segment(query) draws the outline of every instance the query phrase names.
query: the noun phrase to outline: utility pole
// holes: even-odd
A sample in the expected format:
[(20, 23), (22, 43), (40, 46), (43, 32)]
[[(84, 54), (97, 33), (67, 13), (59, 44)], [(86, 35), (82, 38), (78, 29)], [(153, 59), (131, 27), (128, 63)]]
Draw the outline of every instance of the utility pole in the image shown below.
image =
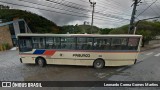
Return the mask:
[(94, 1), (90, 2), (92, 1), (90, 0), (89, 1), (93, 9), (92, 10), (92, 15), (91, 28), (91, 33), (92, 35), (93, 27), (93, 20), (94, 12), (94, 8), (96, 4), (96, 2)]
[(138, 0), (134, 0), (134, 3), (131, 5), (133, 5), (133, 9), (131, 18), (129, 27), (128, 32), (128, 34), (131, 34), (132, 33), (134, 29), (134, 24), (133, 26), (135, 18), (136, 10), (137, 5), (141, 0), (138, 2)]

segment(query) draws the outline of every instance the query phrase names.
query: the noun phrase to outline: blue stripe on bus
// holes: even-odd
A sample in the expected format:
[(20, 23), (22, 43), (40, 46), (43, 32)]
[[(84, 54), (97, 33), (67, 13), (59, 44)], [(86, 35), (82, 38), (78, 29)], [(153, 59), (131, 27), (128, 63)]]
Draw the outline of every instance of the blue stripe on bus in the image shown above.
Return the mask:
[(45, 51), (46, 50), (35, 50), (33, 54), (43, 54)]

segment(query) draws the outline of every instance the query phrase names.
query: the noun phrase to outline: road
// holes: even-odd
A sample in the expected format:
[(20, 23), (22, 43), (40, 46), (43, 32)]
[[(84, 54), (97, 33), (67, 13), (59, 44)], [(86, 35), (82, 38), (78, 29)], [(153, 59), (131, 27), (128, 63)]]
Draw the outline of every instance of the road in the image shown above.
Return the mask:
[[(18, 52), (16, 51), (10, 51), (0, 52), (0, 72), (1, 70), (0, 77), (1, 75), (0, 80), (3, 81), (160, 81), (160, 48), (156, 48), (158, 49), (154, 49), (140, 53), (137, 64), (129, 66), (123, 67), (106, 67), (103, 69), (94, 69), (93, 67), (71, 66), (48, 65), (44, 68), (39, 67), (39, 66), (27, 64), (21, 64), (19, 61)], [(77, 89), (80, 90), (106, 90), (106, 88), (90, 87), (84, 87), (86, 88), (81, 87)], [(130, 88), (126, 87), (122, 88), (115, 88), (117, 87), (112, 88), (108, 87), (107, 90), (135, 90), (135, 88)], [(145, 90), (152, 90), (160, 89), (160, 88), (153, 87), (147, 88), (141, 88), (137, 87), (136, 89)], [(54, 90), (73, 90), (78, 88), (74, 87), (76, 88), (67, 88), (61, 87), (63, 88), (54, 88)], [(17, 90), (16, 87), (15, 90)]]
[(94, 69), (93, 67), (81, 66), (73, 66), (55, 65), (47, 65), (47, 66), (43, 68), (38, 66), (39, 65), (29, 64), (24, 64), (20, 63), (18, 55), (18, 51), (7, 51), (3, 52), (0, 52), (0, 72), (1, 70), (0, 77), (0, 81), (98, 81), (103, 81), (104, 78), (109, 77), (114, 74), (117, 73), (116, 69), (122, 68), (120, 67), (106, 67), (102, 69)]

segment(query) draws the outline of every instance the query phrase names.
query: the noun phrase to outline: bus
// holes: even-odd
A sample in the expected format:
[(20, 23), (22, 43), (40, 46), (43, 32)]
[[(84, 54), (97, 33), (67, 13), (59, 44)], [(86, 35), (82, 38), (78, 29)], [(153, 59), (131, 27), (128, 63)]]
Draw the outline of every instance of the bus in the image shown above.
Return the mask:
[(110, 35), (90, 34), (18, 34), (17, 36), (19, 49), (20, 61), (22, 63), (38, 64), (38, 65), (42, 67), (46, 65), (46, 64), (69, 65), (77, 65), (92, 66), (95, 68), (102, 68), (105, 66), (122, 66), (135, 64), (139, 53), (142, 39), (142, 35), (124, 35), (126, 34)]

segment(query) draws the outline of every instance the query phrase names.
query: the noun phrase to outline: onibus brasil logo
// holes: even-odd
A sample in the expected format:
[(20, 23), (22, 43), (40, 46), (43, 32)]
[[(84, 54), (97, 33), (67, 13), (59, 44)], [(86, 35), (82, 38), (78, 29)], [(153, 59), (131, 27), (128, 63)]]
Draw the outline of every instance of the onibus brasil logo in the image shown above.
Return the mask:
[(41, 83), (33, 83), (29, 82), (31, 83), (21, 82), (2, 82), (2, 87), (42, 87)]

